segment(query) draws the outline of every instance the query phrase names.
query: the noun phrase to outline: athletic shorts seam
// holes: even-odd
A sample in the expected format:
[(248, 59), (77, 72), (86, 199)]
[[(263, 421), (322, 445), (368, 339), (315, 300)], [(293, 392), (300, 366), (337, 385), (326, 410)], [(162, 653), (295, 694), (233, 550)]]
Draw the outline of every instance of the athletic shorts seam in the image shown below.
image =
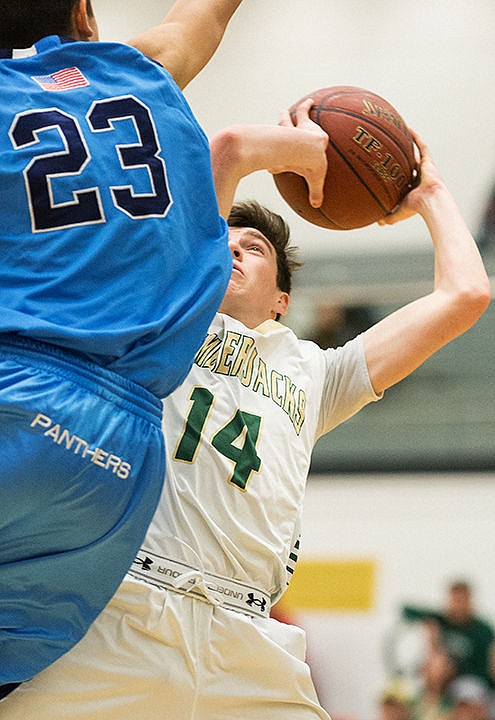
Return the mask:
[[(78, 372), (81, 368), (75, 363), (72, 369), (69, 359), (61, 359), (57, 362), (59, 358), (55, 357), (52, 363), (41, 356), (37, 357), (35, 351), (31, 350), (26, 353), (16, 352), (14, 348), (6, 349), (0, 345), (0, 360), (13, 360), (21, 366), (32, 371), (46, 371), (58, 378), (65, 380), (113, 405), (117, 405), (134, 416), (138, 416), (161, 428), (161, 405), (157, 406), (144, 407), (137, 402), (142, 398), (134, 396), (134, 398), (125, 395), (124, 393), (132, 393), (132, 388), (128, 389), (117, 383), (113, 387), (109, 378), (100, 375), (98, 383), (99, 366), (95, 365), (96, 376), (94, 380), (88, 377), (83, 372)], [(37, 361), (31, 364), (28, 359), (31, 355)], [(66, 368), (62, 367), (62, 363), (67, 364)], [(121, 379), (126, 379), (114, 374)]]

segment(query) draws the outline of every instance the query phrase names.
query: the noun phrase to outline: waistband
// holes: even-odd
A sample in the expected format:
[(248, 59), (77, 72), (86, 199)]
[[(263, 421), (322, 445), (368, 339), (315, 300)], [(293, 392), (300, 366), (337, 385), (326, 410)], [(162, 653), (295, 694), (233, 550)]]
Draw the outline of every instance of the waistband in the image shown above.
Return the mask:
[(143, 548), (139, 556), (134, 560), (132, 568), (127, 572), (131, 577), (157, 586), (161, 588), (193, 596), (216, 605), (220, 605), (232, 610), (253, 616), (268, 618), (270, 614), (271, 604), (270, 596), (266, 592), (247, 584), (195, 568), (184, 563), (157, 555)]
[(48, 370), (63, 377), (68, 377), (94, 393), (126, 407), (131, 411), (142, 415), (156, 425), (161, 425), (162, 404), (159, 398), (142, 386), (129, 379), (91, 361), (70, 350), (41, 341), (13, 334), (0, 333), (0, 358), (15, 358), (21, 362), (31, 361), (35, 368)]

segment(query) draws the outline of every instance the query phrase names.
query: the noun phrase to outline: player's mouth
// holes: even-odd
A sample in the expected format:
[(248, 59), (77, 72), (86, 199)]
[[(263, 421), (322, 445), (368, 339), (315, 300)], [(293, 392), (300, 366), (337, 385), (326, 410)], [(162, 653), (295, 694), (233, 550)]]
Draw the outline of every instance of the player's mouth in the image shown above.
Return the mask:
[(234, 262), (233, 265), (233, 272), (236, 271), (242, 275), (244, 274), (241, 268), (238, 263)]

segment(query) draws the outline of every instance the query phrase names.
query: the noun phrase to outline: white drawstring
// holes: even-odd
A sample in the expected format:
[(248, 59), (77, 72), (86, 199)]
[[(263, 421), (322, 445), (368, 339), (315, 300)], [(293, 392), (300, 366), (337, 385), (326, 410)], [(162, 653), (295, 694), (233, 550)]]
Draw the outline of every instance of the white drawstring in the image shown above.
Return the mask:
[(194, 589), (199, 589), (212, 604), (217, 605), (222, 605), (222, 600), (210, 593), (204, 577), (204, 570), (200, 557), (191, 546), (176, 536), (174, 539), (178, 541), (194, 554), (197, 560), (197, 564), (201, 566), (201, 569), (193, 569), (178, 576), (170, 581), (174, 588), (182, 590), (187, 593)]

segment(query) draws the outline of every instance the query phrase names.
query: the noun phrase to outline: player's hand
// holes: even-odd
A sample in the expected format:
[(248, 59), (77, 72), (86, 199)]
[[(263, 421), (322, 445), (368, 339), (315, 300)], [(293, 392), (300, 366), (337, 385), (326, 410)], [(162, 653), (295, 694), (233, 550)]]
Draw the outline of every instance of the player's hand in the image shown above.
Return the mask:
[(416, 187), (410, 190), (402, 202), (395, 211), (378, 221), (378, 225), (391, 225), (418, 214), (424, 215), (427, 211), (431, 200), (437, 191), (441, 190), (445, 190), (445, 184), (441, 175), (433, 161), (427, 145), (423, 142), (419, 136), (414, 130), (410, 129), (411, 134), (415, 143), (419, 156), (419, 181)]
[(288, 169), (304, 177), (308, 186), (309, 203), (315, 208), (320, 206), (323, 201), (323, 189), (327, 171), (327, 161), (326, 150), (329, 139), (324, 130), (316, 123), (311, 120), (309, 113), (314, 101), (309, 98), (297, 106), (294, 123), (288, 110), (284, 110), (280, 115), (279, 125), (288, 128), (295, 128), (298, 133), (295, 137), (292, 160), (292, 167)]

